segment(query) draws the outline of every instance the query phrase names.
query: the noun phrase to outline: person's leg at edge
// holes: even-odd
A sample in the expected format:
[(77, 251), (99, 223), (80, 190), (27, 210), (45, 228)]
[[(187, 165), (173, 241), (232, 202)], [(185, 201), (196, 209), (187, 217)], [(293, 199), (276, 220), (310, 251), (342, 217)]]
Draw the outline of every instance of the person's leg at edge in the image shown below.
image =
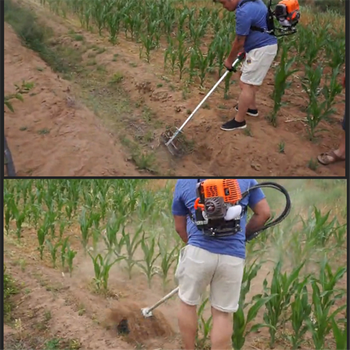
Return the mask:
[(239, 108), (237, 113), (234, 119), (238, 122), (243, 122), (245, 119), (246, 114), (248, 110), (248, 108), (255, 109), (257, 108), (253, 108), (250, 106), (255, 106), (256, 86), (248, 84), (241, 82), (242, 86), (241, 92), (239, 98), (239, 103), (238, 101)]
[(195, 305), (189, 305), (180, 300), (180, 305), (178, 315), (178, 322), (183, 342), (184, 350), (195, 350), (195, 340), (197, 328), (197, 314)]
[(328, 165), (338, 161), (343, 160), (343, 162), (346, 158), (346, 121), (345, 116), (344, 114), (342, 129), (343, 127), (343, 130), (340, 142), (337, 149), (331, 151), (326, 153), (323, 153), (318, 156), (318, 160), (321, 164), (326, 165)]
[(211, 350), (232, 350), (232, 340), (231, 340), (233, 332), (233, 320), (232, 313), (223, 312), (216, 309), (213, 306), (211, 309), (212, 315), (212, 319), (213, 323), (210, 335), (211, 343)]
[(346, 155), (346, 135), (345, 131), (343, 131), (340, 143), (338, 149), (337, 148), (334, 152), (338, 157), (343, 158), (345, 159)]
[[(252, 110), (257, 110), (256, 103), (256, 98), (255, 100), (256, 94), (256, 92), (258, 88), (258, 86), (256, 86), (255, 89), (254, 93), (254, 97), (253, 102), (247, 107)], [(240, 79), (239, 84), (239, 85), (242, 92), (244, 86), (245, 85), (247, 84), (243, 83)]]

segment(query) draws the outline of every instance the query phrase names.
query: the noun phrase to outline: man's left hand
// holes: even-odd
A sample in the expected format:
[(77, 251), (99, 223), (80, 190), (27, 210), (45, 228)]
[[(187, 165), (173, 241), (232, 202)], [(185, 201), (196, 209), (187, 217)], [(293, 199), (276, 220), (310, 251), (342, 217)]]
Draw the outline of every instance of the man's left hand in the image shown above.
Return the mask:
[(227, 68), (225, 69), (232, 70), (233, 61), (229, 60), (231, 59), (226, 59), (224, 63), (224, 66)]

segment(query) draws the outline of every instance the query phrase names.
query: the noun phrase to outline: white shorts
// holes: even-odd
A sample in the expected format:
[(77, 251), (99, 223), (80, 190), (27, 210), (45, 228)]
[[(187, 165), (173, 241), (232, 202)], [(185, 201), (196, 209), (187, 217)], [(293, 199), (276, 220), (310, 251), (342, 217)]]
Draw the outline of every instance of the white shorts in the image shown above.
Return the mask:
[(244, 83), (252, 85), (260, 86), (265, 78), (269, 69), (271, 66), (273, 61), (276, 56), (277, 52), (277, 44), (274, 44), (251, 50), (247, 53), (241, 69), (242, 73), (240, 80)]
[(176, 270), (175, 277), (179, 286), (179, 298), (185, 303), (189, 305), (199, 305), (201, 300), (201, 296), (205, 291), (207, 286), (210, 285), (210, 299), (211, 306), (220, 311), (230, 313), (236, 312), (239, 306), (239, 301), (245, 260), (237, 257), (212, 253), (197, 247), (188, 245), (181, 250), (178, 266)]

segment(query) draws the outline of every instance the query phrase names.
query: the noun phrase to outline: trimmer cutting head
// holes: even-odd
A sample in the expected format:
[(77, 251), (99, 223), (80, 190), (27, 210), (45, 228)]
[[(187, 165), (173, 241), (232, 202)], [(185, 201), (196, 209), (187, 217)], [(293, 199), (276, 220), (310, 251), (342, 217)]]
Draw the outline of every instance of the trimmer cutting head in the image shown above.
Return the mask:
[[(184, 147), (181, 143), (180, 137), (181, 135), (181, 131), (177, 128), (175, 127), (171, 129), (167, 129), (161, 136), (163, 142), (168, 149), (171, 154), (176, 156), (180, 156), (185, 153)], [(173, 137), (176, 133), (179, 134), (176, 138), (172, 140)]]
[(153, 314), (150, 310), (149, 312), (149, 308), (142, 308), (141, 310), (144, 317), (148, 318), (153, 316)]

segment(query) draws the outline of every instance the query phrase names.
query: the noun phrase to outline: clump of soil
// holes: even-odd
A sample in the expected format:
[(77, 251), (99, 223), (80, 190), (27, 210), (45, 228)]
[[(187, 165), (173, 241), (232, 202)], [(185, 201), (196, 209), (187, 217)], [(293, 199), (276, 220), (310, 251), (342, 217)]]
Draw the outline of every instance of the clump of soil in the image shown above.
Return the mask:
[(118, 302), (115, 309), (111, 309), (109, 314), (108, 321), (110, 328), (116, 331), (118, 335), (123, 336), (128, 343), (139, 343), (159, 337), (166, 337), (173, 336), (174, 332), (170, 325), (162, 314), (156, 310), (152, 312), (154, 316), (146, 318), (142, 314), (141, 307), (134, 303), (125, 303)]

